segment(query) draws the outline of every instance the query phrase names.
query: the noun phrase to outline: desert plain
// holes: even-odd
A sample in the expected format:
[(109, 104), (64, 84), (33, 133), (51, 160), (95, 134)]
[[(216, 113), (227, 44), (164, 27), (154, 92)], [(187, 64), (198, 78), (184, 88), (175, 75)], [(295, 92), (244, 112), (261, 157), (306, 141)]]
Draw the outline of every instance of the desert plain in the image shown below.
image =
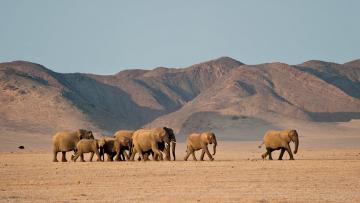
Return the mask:
[[(210, 162), (206, 156), (205, 161), (192, 161), (191, 156), (187, 162), (183, 161), (185, 150), (185, 145), (181, 140), (177, 145), (177, 161), (117, 162), (80, 162), (52, 163), (51, 147), (47, 145), (42, 148), (3, 150), (0, 154), (0, 202), (360, 202), (360, 136), (355, 132), (358, 128), (358, 121), (346, 125), (348, 131), (332, 130), (328, 133), (314, 132), (304, 130), (300, 137), (299, 151), (295, 156), (295, 160), (290, 162), (289, 157), (285, 152), (284, 161), (274, 160), (262, 160), (261, 155), (265, 150), (257, 148), (261, 141), (229, 141), (219, 139), (217, 153), (214, 161)], [(273, 157), (277, 159), (279, 152), (274, 152)]]

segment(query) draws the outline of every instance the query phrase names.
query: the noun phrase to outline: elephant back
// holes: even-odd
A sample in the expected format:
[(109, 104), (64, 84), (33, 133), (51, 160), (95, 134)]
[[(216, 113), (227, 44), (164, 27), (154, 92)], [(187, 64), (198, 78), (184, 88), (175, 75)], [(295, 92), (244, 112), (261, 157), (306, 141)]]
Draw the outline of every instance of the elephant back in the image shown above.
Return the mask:
[(132, 138), (134, 131), (130, 130), (121, 130), (117, 131), (114, 135), (114, 137), (118, 138), (123, 137), (125, 137)]
[(279, 130), (281, 131), (275, 130), (270, 130), (266, 132), (263, 139), (264, 143), (267, 148), (278, 148), (282, 146), (283, 146), (284, 142), (288, 143), (289, 142), (288, 131), (286, 130)]
[(53, 137), (53, 142), (54, 148), (60, 151), (70, 151), (76, 149), (76, 146), (80, 139), (79, 138), (76, 132), (57, 132)]
[(151, 144), (154, 140), (157, 141), (159, 140), (157, 135), (157, 131), (155, 131), (151, 129), (139, 129), (133, 133), (132, 140), (134, 146), (139, 146), (143, 151), (147, 151), (151, 149)]
[(77, 144), (76, 146), (79, 152), (88, 153), (88, 152), (92, 152), (97, 150), (97, 145), (96, 143), (97, 141), (93, 139), (81, 139)]

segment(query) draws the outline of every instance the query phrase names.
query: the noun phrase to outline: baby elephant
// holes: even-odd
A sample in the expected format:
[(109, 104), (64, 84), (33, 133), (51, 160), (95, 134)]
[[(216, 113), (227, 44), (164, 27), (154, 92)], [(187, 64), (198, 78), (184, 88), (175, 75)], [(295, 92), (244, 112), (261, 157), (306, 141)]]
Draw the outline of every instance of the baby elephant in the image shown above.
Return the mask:
[(97, 161), (103, 161), (101, 158), (99, 151), (99, 148), (101, 152), (102, 151), (105, 144), (105, 139), (99, 139), (101, 140), (95, 139), (81, 139), (77, 144), (77, 151), (74, 157), (73, 155), (71, 158), (75, 163), (77, 159), (80, 155), (80, 161), (84, 162), (84, 159), (83, 154), (86, 153), (91, 153), (90, 160), (91, 162), (95, 153), (96, 154), (98, 158)]
[(115, 156), (115, 160), (117, 161), (121, 161), (125, 160), (125, 156), (127, 161), (129, 158), (125, 151), (125, 148), (129, 149), (130, 152), (131, 150), (131, 144), (132, 146), (131, 138), (125, 137), (120, 137), (112, 138), (108, 137), (104, 139), (105, 141), (104, 147), (102, 152), (100, 152), (100, 154), (104, 161), (104, 154), (107, 154), (107, 161), (113, 161)]

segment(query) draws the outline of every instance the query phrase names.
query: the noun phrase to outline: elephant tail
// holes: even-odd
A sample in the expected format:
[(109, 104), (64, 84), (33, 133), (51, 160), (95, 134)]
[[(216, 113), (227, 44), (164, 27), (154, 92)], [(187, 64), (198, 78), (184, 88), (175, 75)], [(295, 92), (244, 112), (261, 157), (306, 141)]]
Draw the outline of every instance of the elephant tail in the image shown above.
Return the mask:
[(264, 143), (263, 141), (258, 147), (259, 148), (261, 148)]

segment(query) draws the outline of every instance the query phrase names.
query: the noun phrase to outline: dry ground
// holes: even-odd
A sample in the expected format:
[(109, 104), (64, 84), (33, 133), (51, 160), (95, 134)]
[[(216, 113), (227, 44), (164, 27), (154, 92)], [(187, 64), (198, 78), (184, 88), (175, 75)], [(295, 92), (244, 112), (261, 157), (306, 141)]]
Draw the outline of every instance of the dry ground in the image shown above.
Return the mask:
[[(99, 202), (242, 202), (360, 202), (360, 148), (340, 148), (336, 149), (320, 148), (314, 148), (310, 145), (300, 148), (295, 161), (286, 160), (282, 161), (263, 161), (259, 158), (264, 149), (257, 149), (258, 142), (221, 142), (218, 148), (218, 152), (213, 162), (206, 161), (202, 162), (182, 161), (184, 153), (184, 144), (179, 143), (177, 148), (178, 162), (119, 162), (51, 163), (52, 155), (49, 151), (43, 152), (29, 152), (0, 153), (0, 202), (84, 202), (89, 200)], [(277, 152), (273, 157), (277, 157)]]

